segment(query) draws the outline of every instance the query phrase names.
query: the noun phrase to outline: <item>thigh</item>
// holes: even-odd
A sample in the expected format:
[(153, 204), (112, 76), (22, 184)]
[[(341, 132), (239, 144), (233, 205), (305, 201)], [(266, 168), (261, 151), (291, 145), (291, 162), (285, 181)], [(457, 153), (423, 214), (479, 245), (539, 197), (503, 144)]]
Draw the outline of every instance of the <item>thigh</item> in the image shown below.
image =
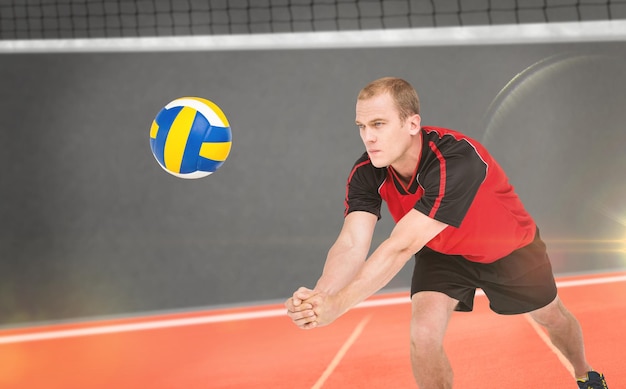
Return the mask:
[(560, 300), (558, 295), (552, 302), (545, 306), (536, 310), (529, 312), (530, 316), (539, 324), (547, 328), (566, 320), (571, 317), (571, 313), (567, 309)]
[(442, 293), (458, 302), (455, 310), (462, 311), (472, 311), (476, 287), (479, 281), (476, 277), (478, 273), (474, 268), (476, 265), (459, 256), (446, 255), (425, 247), (415, 255), (415, 264), (412, 281), (411, 290), (411, 296), (421, 292), (429, 291)]
[(491, 310), (501, 314), (517, 314), (530, 312), (546, 306), (555, 300), (557, 293), (556, 285), (550, 261), (544, 244), (537, 233), (535, 240), (527, 246), (515, 251), (508, 256), (488, 265), (489, 269), (480, 286), (489, 299)]
[(423, 291), (417, 293), (412, 296), (412, 308), (411, 335), (414, 340), (419, 339), (423, 341), (431, 341), (440, 344), (442, 343), (449, 320), (459, 301), (452, 298), (447, 295), (440, 292), (428, 291)]

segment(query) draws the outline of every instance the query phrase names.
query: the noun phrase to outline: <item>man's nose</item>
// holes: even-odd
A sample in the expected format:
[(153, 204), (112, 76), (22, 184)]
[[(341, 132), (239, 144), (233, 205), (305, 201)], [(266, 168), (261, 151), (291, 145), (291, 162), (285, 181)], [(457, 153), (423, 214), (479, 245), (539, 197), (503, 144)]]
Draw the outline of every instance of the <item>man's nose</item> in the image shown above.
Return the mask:
[(367, 126), (364, 130), (363, 139), (367, 142), (374, 142), (376, 139), (374, 132), (368, 127)]

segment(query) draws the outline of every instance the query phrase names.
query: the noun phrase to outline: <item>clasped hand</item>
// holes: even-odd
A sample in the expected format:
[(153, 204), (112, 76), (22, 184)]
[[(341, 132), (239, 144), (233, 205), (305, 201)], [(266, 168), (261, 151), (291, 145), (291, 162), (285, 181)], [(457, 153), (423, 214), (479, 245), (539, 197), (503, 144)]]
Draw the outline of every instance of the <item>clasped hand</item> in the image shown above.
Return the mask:
[(340, 315), (333, 297), (323, 292), (301, 287), (290, 298), (286, 300), (285, 305), (288, 315), (297, 326), (302, 329), (310, 329), (330, 324), (333, 321)]

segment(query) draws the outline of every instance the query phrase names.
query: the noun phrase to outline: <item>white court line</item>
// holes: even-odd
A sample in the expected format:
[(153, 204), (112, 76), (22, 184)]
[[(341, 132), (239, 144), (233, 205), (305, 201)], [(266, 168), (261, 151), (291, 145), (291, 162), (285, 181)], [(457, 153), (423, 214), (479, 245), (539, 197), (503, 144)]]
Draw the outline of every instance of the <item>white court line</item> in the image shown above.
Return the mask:
[(372, 315), (369, 315), (360, 322), (356, 327), (350, 336), (337, 353), (331, 362), (317, 381), (312, 387), (311, 389), (317, 389), (321, 388), (328, 378), (333, 372), (345, 355), (349, 349), (356, 340), (363, 330), (365, 326), (370, 319)]
[[(568, 370), (572, 377), (575, 377), (575, 371), (571, 363), (556, 346), (554, 346), (549, 336), (537, 322), (532, 318), (530, 314), (524, 314), (526, 319), (534, 330), (545, 344), (557, 357), (564, 367)], [(597, 284), (596, 279), (589, 279), (585, 280), (564, 281), (558, 284), (559, 288)], [(618, 282), (625, 276), (617, 276), (613, 277), (609, 277), (598, 279), (604, 281), (601, 283)]]
[[(160, 319), (136, 323), (105, 325), (101, 326), (75, 329), (46, 331), (15, 335), (0, 336), (0, 344), (4, 344), (55, 339), (136, 331), (216, 323), (267, 318), (286, 315), (285, 309), (267, 309), (269, 310), (224, 314), (217, 314), (190, 318), (170, 319)], [(556, 286), (563, 288), (599, 284), (603, 284), (626, 281), (626, 275), (620, 275), (559, 282)], [(354, 308), (364, 308), (382, 306), (387, 306), (411, 303), (407, 295), (403, 297), (383, 298), (364, 301)], [(482, 291), (478, 290), (476, 295), (483, 295)]]

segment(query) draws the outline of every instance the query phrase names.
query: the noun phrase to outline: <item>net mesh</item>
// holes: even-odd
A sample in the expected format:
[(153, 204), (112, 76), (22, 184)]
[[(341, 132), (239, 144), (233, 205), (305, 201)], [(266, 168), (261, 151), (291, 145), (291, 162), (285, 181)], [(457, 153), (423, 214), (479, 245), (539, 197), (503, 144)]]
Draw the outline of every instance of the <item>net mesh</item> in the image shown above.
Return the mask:
[(0, 40), (172, 36), (274, 33), (279, 32), (307, 32), (486, 25), (540, 23), (626, 19), (626, 0), (333, 0), (101, 0), (0, 0)]

